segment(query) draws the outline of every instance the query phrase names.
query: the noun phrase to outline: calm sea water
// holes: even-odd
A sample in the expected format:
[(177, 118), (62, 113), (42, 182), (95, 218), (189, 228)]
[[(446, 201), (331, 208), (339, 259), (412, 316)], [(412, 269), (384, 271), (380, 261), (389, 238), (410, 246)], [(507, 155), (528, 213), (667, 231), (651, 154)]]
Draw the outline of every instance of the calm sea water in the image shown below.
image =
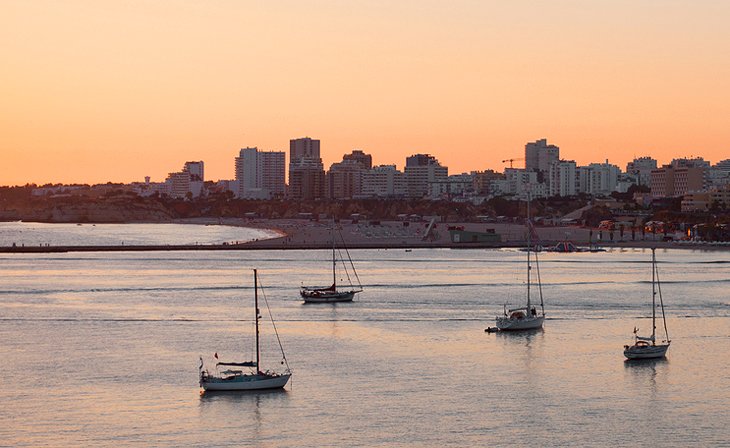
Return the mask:
[(27, 246), (49, 245), (54, 246), (105, 245), (109, 246), (132, 245), (175, 245), (220, 244), (227, 242), (242, 241), (240, 242), (276, 237), (276, 232), (267, 230), (221, 225), (164, 224), (67, 224), (21, 222), (0, 222), (0, 246), (22, 245)]
[[(624, 363), (621, 346), (630, 341), (633, 327), (650, 328), (650, 251), (631, 250), (592, 254), (545, 254), (540, 261), (548, 317), (544, 331), (527, 334), (485, 334), (504, 302), (521, 303), (524, 295), (524, 253), (510, 250), (351, 250), (365, 289), (352, 304), (303, 305), (297, 296), (300, 283), (327, 284), (327, 251), (187, 252), (50, 254), (0, 254), (0, 445), (24, 446), (428, 446), (730, 446), (730, 330), (730, 253), (669, 250), (657, 252), (672, 344), (666, 361)], [(252, 352), (252, 272), (258, 268), (294, 377), (283, 392), (200, 394), (197, 382), (198, 356), (246, 360)], [(278, 367), (279, 357), (268, 326), (264, 326), (264, 367)]]

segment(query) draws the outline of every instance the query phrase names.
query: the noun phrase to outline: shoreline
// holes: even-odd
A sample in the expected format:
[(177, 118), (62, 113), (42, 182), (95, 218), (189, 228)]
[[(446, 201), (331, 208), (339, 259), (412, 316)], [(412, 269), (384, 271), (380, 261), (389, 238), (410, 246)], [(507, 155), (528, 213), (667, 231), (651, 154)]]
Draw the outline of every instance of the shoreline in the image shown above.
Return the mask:
[[(343, 240), (347, 249), (485, 249), (522, 248), (526, 246), (526, 228), (523, 224), (507, 223), (437, 223), (429, 230), (428, 223), (420, 222), (387, 221), (379, 222), (344, 222), (337, 223)], [(118, 252), (216, 250), (305, 250), (328, 249), (332, 248), (332, 237), (329, 223), (297, 219), (272, 220), (256, 218), (191, 218), (164, 223), (132, 222), (126, 224), (167, 224), (220, 225), (264, 230), (276, 236), (241, 243), (227, 242), (216, 244), (181, 244), (50, 246), (0, 246), (0, 253)], [(615, 235), (616, 240), (607, 239), (609, 232), (579, 227), (535, 227), (542, 248), (551, 247), (560, 242), (569, 241), (579, 248), (597, 247), (604, 250), (641, 249), (650, 248), (713, 251), (730, 250), (730, 244), (682, 241), (662, 241), (650, 239), (651, 235), (634, 235), (635, 240), (631, 240), (631, 234)], [(494, 233), (500, 235), (500, 242), (452, 242), (449, 227), (471, 232)]]

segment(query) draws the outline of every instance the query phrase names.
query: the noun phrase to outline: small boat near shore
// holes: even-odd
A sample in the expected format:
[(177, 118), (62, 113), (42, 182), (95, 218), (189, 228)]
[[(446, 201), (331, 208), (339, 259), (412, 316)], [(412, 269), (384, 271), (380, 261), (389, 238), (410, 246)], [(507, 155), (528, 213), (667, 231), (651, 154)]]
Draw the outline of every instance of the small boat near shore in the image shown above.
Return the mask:
[[(257, 272), (254, 268), (254, 297), (256, 350), (255, 360), (240, 362), (217, 362), (215, 366), (215, 373), (205, 369), (202, 357), (200, 357), (199, 376), (199, 385), (206, 391), (245, 391), (283, 388), (291, 376), (287, 361), (272, 318), (272, 325), (278, 341), (282, 356), (281, 364), (286, 365), (286, 369), (282, 374), (270, 370), (262, 371), (260, 367), (260, 337), (259, 322), (261, 318), (259, 307), (258, 294), (259, 289)], [(250, 370), (245, 372), (242, 367), (248, 368)], [(217, 351), (214, 356), (218, 360)], [(268, 310), (268, 302), (266, 304)]]
[[(634, 327), (634, 345), (624, 345), (624, 355), (628, 360), (664, 358), (671, 342), (668, 333), (664, 308), (656, 261), (655, 248), (652, 248), (652, 332), (650, 336), (638, 336), (638, 327)], [(665, 335), (665, 339), (659, 344), (656, 343), (656, 300), (657, 292), (658, 292)]]
[[(347, 302), (352, 301), (356, 294), (363, 291), (360, 281), (351, 258), (347, 249), (344, 244), (344, 240), (340, 233), (340, 238), (347, 257), (348, 263), (346, 264), (342, 255), (341, 251), (337, 249), (335, 236), (337, 232), (333, 221), (332, 226), (332, 285), (328, 287), (318, 287), (302, 286), (300, 290), (300, 294), (305, 303), (324, 303)], [(337, 253), (340, 252), (340, 260), (343, 266), (343, 271), (349, 282), (349, 288), (338, 288), (337, 281), (337, 268), (338, 262)], [(350, 269), (359, 286), (355, 287), (350, 276)]]

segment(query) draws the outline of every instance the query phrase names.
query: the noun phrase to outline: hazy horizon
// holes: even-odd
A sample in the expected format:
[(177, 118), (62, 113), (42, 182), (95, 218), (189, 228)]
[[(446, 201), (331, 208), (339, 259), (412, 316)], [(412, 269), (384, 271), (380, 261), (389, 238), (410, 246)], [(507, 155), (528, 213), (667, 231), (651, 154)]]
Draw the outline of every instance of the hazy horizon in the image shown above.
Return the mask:
[(509, 167), (500, 160), (524, 157), (524, 144), (543, 138), (560, 147), (561, 157), (581, 164), (608, 161), (623, 168), (635, 156), (651, 156), (663, 164), (679, 157), (702, 157), (713, 162), (729, 158), (730, 76), (730, 32), (724, 20), (730, 15), (730, 3), (705, 0), (587, 2), (563, 0), (541, 3), (522, 1), (409, 1), (387, 2), (284, 1), (263, 3), (230, 1), (97, 2), (85, 0), (63, 2), (10, 0), (0, 3), (0, 56), (3, 60), (0, 149), (4, 153), (0, 184), (90, 183), (143, 181), (146, 175), (158, 182), (190, 160), (204, 160), (207, 179), (234, 179), (234, 159), (242, 147), (287, 151), (289, 139), (307, 136), (321, 140), (325, 168), (356, 148), (373, 155), (373, 164), (395, 164), (401, 169), (407, 155), (430, 152), (452, 173)]

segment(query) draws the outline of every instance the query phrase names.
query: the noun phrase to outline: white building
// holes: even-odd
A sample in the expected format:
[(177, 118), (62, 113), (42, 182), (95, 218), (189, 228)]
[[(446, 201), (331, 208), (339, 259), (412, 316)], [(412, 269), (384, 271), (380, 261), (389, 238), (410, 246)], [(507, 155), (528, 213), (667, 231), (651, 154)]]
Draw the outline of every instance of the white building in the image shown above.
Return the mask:
[(573, 196), (577, 194), (576, 181), (576, 161), (571, 161), (561, 160), (552, 163), (548, 174), (549, 196)]
[(705, 181), (707, 189), (720, 188), (726, 185), (730, 184), (730, 166), (727, 171), (721, 167), (719, 169), (717, 164), (714, 166), (705, 170)]
[(260, 199), (268, 199), (274, 197), (283, 197), (286, 191), (285, 178), (285, 153), (281, 151), (260, 151), (255, 147), (241, 149), (239, 155), (235, 160), (236, 179), (239, 183), (237, 194), (239, 198)]
[(638, 175), (634, 175), (625, 173), (619, 173), (615, 192), (616, 191), (620, 193), (624, 193), (628, 192), (629, 188), (634, 185), (638, 185)]
[(529, 198), (540, 198), (549, 196), (546, 184), (538, 182), (538, 173), (534, 171), (528, 171), (524, 169), (512, 168), (506, 168), (504, 172), (506, 179), (492, 181), (490, 186), (495, 195), (499, 194), (512, 196), (521, 200), (526, 200)]
[(465, 196), (474, 193), (474, 182), (475, 174), (463, 173), (461, 174), (448, 176), (446, 180), (430, 182), (429, 185), (429, 197), (432, 199), (437, 199), (441, 198), (448, 199), (460, 196)]
[(188, 172), (190, 175), (191, 181), (201, 181), (201, 182), (205, 180), (204, 175), (204, 161), (193, 161), (191, 162), (185, 162), (183, 169), (184, 172)]
[(596, 196), (608, 196), (611, 192), (616, 191), (617, 187), (620, 170), (618, 166), (610, 164), (607, 161), (601, 164), (597, 163), (593, 163), (586, 166), (577, 167), (577, 184), (578, 192), (590, 194)]
[(628, 163), (626, 169), (626, 173), (635, 176), (639, 185), (649, 186), (651, 181), (651, 171), (657, 169), (658, 165), (656, 160), (650, 157), (644, 157), (636, 158), (631, 162)]
[(200, 197), (204, 192), (204, 173), (203, 162), (186, 162), (181, 172), (177, 172), (169, 173), (164, 183), (164, 187), (160, 186), (156, 191), (176, 198), (185, 198), (189, 194), (193, 197)]
[(397, 170), (395, 165), (381, 165), (364, 172), (362, 176), (361, 197), (367, 197), (390, 198), (401, 198), (406, 196), (406, 182), (404, 173)]
[(184, 171), (179, 172), (169, 173), (166, 180), (168, 195), (175, 198), (184, 198), (190, 190), (191, 182), (191, 177), (189, 173)]

